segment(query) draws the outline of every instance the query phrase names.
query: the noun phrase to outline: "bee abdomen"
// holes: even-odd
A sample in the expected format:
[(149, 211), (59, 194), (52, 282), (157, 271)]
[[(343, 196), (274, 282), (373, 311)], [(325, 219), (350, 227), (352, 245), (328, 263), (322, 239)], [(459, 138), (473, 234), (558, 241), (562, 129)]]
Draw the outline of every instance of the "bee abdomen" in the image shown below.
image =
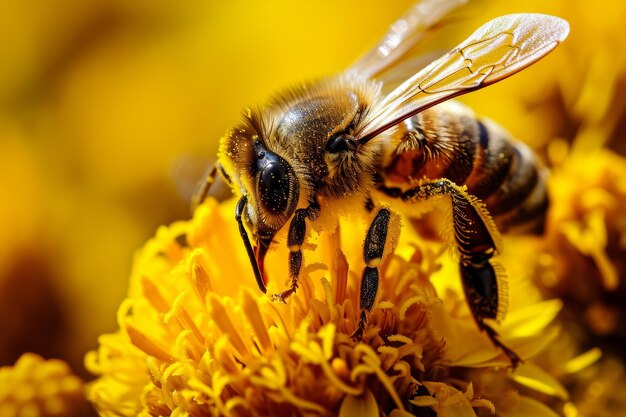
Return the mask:
[(541, 168), (538, 173), (538, 179), (534, 186), (523, 201), (518, 205), (507, 212), (494, 217), (494, 219), (500, 230), (504, 232), (523, 233), (543, 233), (546, 213), (549, 206), (549, 201), (546, 188), (547, 170)]
[(458, 103), (446, 102), (418, 114), (403, 122), (394, 134), (400, 144), (389, 153), (383, 173), (386, 182), (406, 188), (418, 181), (445, 178), (459, 185), (466, 185), (468, 193), (482, 200), (501, 232), (540, 232), (548, 205), (545, 183), (547, 173), (531, 149), (523, 143), (512, 138), (510, 134), (491, 120), (478, 120), (471, 111)]
[(478, 145), (474, 160), (472, 172), (465, 182), (470, 193), (479, 199), (484, 200), (498, 190), (509, 175), (513, 161), (515, 152), (514, 146), (508, 139), (506, 133), (501, 131), (492, 125), (494, 123), (476, 121), (477, 129), (477, 136), (474, 138)]
[(545, 186), (546, 172), (531, 149), (524, 144), (511, 138), (509, 134), (489, 120), (477, 121), (479, 150), (475, 159), (474, 169), (466, 182), (469, 193), (483, 200), (488, 210), (493, 217), (498, 227), (502, 232), (513, 231), (527, 232), (540, 230), (543, 224), (543, 219), (548, 206), (548, 200)]

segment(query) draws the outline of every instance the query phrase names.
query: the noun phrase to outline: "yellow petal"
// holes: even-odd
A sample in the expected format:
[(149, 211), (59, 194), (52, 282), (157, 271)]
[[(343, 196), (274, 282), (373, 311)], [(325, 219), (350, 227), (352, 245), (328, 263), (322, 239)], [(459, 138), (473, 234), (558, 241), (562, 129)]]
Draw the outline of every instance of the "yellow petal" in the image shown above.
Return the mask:
[(519, 366), (515, 373), (511, 376), (513, 380), (527, 387), (545, 394), (558, 397), (563, 400), (567, 400), (569, 396), (567, 390), (554, 378), (538, 366), (531, 363), (526, 363)]
[(516, 337), (522, 337), (533, 336), (543, 331), (555, 318), (562, 308), (562, 301), (555, 299), (530, 304), (529, 306), (518, 309), (510, 313), (503, 325), (503, 333), (507, 338)]
[(417, 396), (412, 399), (409, 401), (413, 404), (422, 407), (432, 407), (437, 405), (438, 404), (437, 400), (433, 397), (429, 396)]
[(511, 339), (505, 340), (510, 348), (511, 348), (523, 359), (531, 358), (548, 347), (559, 335), (559, 329), (555, 328), (550, 328), (552, 329), (545, 330), (541, 333), (541, 337), (537, 337), (537, 335), (516, 339)]
[(414, 417), (414, 415), (404, 410), (396, 409), (390, 413), (389, 417)]
[(443, 407), (437, 412), (438, 416), (445, 417), (476, 417), (476, 414), (472, 406), (464, 393), (461, 392), (452, 387), (448, 386), (448, 390), (450, 394)]
[(570, 374), (574, 374), (582, 370), (597, 361), (602, 357), (602, 350), (598, 348), (593, 348), (585, 352), (568, 361), (565, 365), (565, 371)]
[(502, 417), (526, 417), (530, 416), (535, 417), (558, 417), (559, 415), (554, 411), (539, 401), (526, 397), (520, 397), (519, 403), (515, 408), (508, 410), (498, 408), (498, 414)]
[(380, 415), (377, 402), (370, 390), (365, 390), (363, 396), (346, 396), (341, 405), (339, 412), (339, 417), (377, 417)]

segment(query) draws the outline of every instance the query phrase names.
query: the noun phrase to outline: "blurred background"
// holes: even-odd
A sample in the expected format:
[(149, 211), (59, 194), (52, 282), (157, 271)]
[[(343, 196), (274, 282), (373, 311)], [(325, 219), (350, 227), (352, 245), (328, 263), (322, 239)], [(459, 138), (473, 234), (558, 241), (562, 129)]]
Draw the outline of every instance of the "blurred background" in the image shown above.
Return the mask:
[[(37, 0), (29, 2), (1, 2), (0, 28), (0, 366), (12, 364), (25, 350), (67, 360), (78, 375), (88, 378), (81, 362), (86, 351), (96, 348), (98, 335), (116, 330), (115, 312), (125, 293), (134, 251), (153, 235), (158, 226), (189, 217), (189, 198), (195, 181), (214, 160), (219, 136), (239, 121), (245, 106), (263, 103), (274, 91), (307, 79), (336, 74), (377, 41), (391, 23), (414, 2), (410, 0), (387, 1), (359, 0), (298, 3), (284, 0), (227, 2), (143, 0)], [(433, 42), (433, 48), (451, 48), (490, 18), (513, 12), (545, 12), (566, 18), (572, 25), (571, 37), (547, 58), (511, 79), (462, 99), (478, 112), (500, 122), (516, 136), (536, 148), (549, 164), (572, 143), (583, 151), (607, 146), (623, 154), (626, 149), (625, 95), (626, 7), (616, 1), (599, 4), (582, 0), (501, 2), (481, 0), (471, 3), (456, 14), (462, 18)]]

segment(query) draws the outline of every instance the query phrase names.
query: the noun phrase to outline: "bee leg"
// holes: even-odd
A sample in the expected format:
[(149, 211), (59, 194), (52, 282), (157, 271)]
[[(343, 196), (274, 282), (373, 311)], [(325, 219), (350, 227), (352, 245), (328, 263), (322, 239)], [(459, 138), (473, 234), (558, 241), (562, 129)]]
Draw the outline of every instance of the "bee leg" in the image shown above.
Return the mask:
[(311, 218), (316, 216), (319, 210), (319, 205), (315, 202), (305, 208), (296, 210), (288, 231), (287, 242), (289, 250), (288, 266), (291, 283), (290, 287), (285, 291), (275, 294), (271, 296), (272, 301), (280, 301), (284, 302), (286, 298), (293, 294), (298, 287), (298, 281), (303, 261), (303, 255), (301, 249), (305, 239), (306, 233), (306, 218)]
[(193, 195), (191, 203), (191, 212), (193, 213), (198, 206), (205, 200), (213, 184), (214, 184), (218, 169), (222, 169), (218, 162), (209, 170), (204, 179), (201, 179), (196, 185)]
[(364, 243), (364, 249), (363, 253), (365, 264), (361, 280), (360, 299), (360, 306), (361, 310), (360, 317), (357, 327), (352, 336), (355, 340), (361, 340), (364, 331), (367, 319), (366, 312), (371, 310), (374, 304), (378, 288), (379, 274), (378, 267), (382, 261), (391, 214), (388, 209), (383, 208), (379, 210), (369, 227)]
[(497, 274), (490, 260), (496, 252), (495, 238), (498, 233), (482, 203), (465, 192), (463, 188), (458, 186), (449, 180), (441, 179), (403, 192), (401, 198), (406, 201), (427, 199), (434, 196), (443, 195), (449, 196), (451, 200), (454, 232), (455, 239), (460, 257), (459, 263), (462, 282), (465, 294), (472, 314), (480, 330), (486, 333), (492, 343), (506, 355), (514, 368), (521, 362), (521, 358), (501, 341), (498, 334), (485, 320), (492, 319), (500, 319), (506, 306), (506, 301), (502, 299), (504, 281)]

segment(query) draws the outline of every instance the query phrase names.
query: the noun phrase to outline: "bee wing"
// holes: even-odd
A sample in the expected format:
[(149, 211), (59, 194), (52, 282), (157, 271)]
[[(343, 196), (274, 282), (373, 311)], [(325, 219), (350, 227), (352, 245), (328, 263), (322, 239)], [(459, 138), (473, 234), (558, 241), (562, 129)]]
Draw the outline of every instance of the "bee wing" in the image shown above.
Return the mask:
[(387, 32), (378, 44), (347, 69), (353, 71), (365, 78), (378, 78), (383, 73), (403, 61), (416, 50), (420, 43), (427, 39), (429, 35), (439, 27), (442, 20), (449, 12), (468, 1), (466, 0), (421, 0), (409, 9), (404, 15), (391, 25)]
[(366, 117), (356, 135), (359, 142), (364, 143), (407, 118), (450, 98), (487, 86), (503, 79), (523, 69), (547, 54), (566, 38), (569, 32), (569, 24), (563, 19), (552, 16), (536, 14), (513, 14), (497, 18), (482, 26), (457, 47), (404, 82), (378, 103)]

